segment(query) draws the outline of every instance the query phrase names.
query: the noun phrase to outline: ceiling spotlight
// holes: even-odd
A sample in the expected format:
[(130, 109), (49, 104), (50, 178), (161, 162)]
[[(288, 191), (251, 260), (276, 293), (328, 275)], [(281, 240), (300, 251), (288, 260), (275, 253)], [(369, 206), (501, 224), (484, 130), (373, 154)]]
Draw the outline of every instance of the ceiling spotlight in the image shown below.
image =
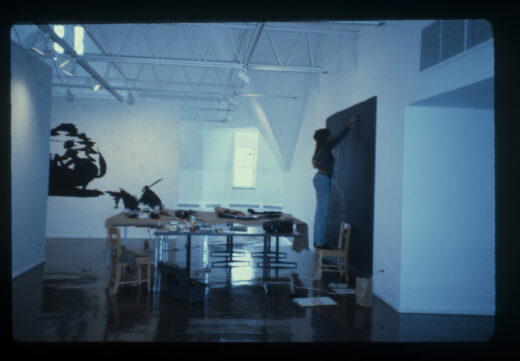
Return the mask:
[(45, 56), (45, 54), (40, 50), (33, 46), (32, 49), (34, 51), (39, 54), (43, 56)]
[(67, 74), (67, 75), (72, 77), (74, 75), (76, 67), (76, 63), (74, 59), (70, 60), (71, 59), (68, 59), (66, 60), (60, 64), (60, 68), (62, 68), (63, 73)]
[(244, 83), (247, 84), (249, 84), (250, 80), (250, 78), (245, 69), (238, 71), (237, 77)]
[(67, 89), (66, 95), (66, 99), (68, 102), (72, 102), (74, 99), (74, 97), (70, 89)]
[(94, 92), (97, 92), (99, 90), (100, 86), (100, 84), (96, 84), (93, 88)]

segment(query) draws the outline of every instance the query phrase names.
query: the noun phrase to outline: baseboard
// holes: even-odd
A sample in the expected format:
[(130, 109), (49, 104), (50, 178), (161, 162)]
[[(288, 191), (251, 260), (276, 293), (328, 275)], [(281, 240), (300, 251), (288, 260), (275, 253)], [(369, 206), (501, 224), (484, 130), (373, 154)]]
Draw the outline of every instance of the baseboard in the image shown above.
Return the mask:
[(45, 263), (45, 258), (43, 258), (35, 263), (22, 269), (12, 273), (12, 280), (19, 277), (37, 267)]
[(397, 305), (392, 302), (390, 302), (386, 299), (382, 297), (381, 296), (377, 291), (373, 290), (373, 296), (377, 297), (378, 299), (390, 307), (395, 311), (397, 312), (401, 312), (399, 308), (399, 305)]
[(464, 309), (448, 309), (450, 308), (442, 309), (425, 308), (419, 307), (402, 307), (399, 312), (402, 314), (436, 314), (451, 315), (486, 316), (495, 316), (495, 311), (490, 309), (489, 307), (480, 307)]

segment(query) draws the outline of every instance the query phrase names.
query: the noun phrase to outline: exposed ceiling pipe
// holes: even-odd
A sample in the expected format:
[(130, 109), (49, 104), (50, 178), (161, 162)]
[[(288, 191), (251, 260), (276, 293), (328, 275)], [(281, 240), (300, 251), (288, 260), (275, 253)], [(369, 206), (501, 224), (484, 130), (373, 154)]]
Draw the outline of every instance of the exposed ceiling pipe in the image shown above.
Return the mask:
[(123, 101), (123, 97), (106, 82), (101, 75), (98, 74), (86, 61), (79, 57), (75, 50), (65, 41), (55, 33), (53, 29), (49, 25), (43, 24), (39, 24), (38, 27), (43, 31), (48, 34), (52, 40), (60, 45), (68, 55), (75, 59), (77, 64), (79, 65), (86, 71), (119, 101)]

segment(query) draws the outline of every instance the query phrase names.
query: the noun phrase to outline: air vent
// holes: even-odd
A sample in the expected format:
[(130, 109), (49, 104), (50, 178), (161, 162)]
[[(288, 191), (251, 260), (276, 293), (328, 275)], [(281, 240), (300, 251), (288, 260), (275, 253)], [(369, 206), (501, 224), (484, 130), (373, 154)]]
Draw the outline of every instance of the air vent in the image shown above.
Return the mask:
[(422, 31), (421, 45), (421, 71), (430, 67), (436, 64), (440, 61), (440, 35), (441, 23), (438, 21), (427, 27)]
[(492, 38), (493, 34), (491, 26), (489, 22), (485, 20), (468, 20), (467, 31), (467, 48), (470, 48)]
[(423, 29), (421, 36), (421, 47), (420, 70), (422, 71), (431, 67), (487, 40), (492, 38), (492, 30), (488, 21), (484, 20), (443, 20), (436, 21), (427, 27)]
[(441, 22), (441, 28), (442, 34), (441, 39), (441, 61), (445, 60), (457, 54), (461, 53), (464, 49), (464, 20), (449, 20)]

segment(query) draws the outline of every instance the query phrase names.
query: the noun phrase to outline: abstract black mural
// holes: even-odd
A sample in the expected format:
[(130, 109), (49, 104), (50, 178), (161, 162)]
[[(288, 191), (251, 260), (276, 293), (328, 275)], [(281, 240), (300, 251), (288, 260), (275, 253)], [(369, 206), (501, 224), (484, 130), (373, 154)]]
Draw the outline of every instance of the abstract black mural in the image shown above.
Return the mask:
[(162, 180), (162, 177), (150, 185), (145, 185), (142, 189), (142, 194), (139, 199), (135, 196), (129, 193), (125, 189), (120, 188), (119, 192), (113, 191), (105, 191), (115, 200), (115, 207), (113, 208), (117, 208), (121, 199), (125, 209), (132, 210), (140, 210), (139, 204), (143, 204), (153, 209), (157, 208), (160, 210), (164, 209), (164, 206), (160, 198), (150, 188)]
[(103, 177), (107, 170), (106, 162), (99, 150), (94, 149), (95, 142), (88, 138), (85, 133), (79, 133), (75, 125), (68, 123), (63, 123), (51, 130), (51, 146), (50, 161), (49, 184), (49, 196), (56, 196), (83, 197), (96, 197), (102, 195), (104, 192), (94, 189), (87, 189), (88, 184), (95, 179)]

